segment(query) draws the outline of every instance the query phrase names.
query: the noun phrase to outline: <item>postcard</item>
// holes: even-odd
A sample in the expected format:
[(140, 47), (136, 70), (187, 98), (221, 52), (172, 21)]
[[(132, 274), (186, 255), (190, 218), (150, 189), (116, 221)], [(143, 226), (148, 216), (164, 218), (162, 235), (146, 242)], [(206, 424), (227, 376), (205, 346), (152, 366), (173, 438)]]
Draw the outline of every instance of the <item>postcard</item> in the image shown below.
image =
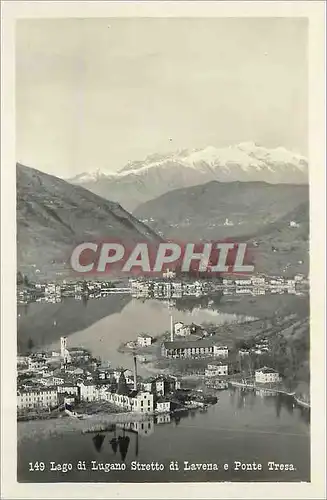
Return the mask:
[(2, 71), (2, 370), (2, 498), (324, 498), (325, 443), (325, 133), (324, 2), (8, 2), (3, 2)]

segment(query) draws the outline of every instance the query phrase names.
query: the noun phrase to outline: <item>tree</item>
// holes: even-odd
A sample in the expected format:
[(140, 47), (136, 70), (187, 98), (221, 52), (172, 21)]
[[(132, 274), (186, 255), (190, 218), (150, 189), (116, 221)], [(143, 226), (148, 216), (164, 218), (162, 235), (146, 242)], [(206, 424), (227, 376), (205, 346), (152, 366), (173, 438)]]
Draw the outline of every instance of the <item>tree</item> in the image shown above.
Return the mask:
[(118, 389), (117, 393), (122, 395), (126, 395), (130, 392), (127, 385), (126, 379), (124, 373), (124, 371), (122, 371), (119, 378), (118, 385)]

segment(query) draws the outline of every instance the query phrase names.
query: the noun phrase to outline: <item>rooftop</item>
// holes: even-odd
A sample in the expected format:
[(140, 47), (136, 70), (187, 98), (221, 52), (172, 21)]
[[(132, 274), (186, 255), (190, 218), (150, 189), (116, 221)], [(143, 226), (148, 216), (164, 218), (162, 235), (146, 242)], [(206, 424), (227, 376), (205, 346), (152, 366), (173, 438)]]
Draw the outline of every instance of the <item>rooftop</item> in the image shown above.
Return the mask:
[(271, 368), (267, 367), (262, 367), (264, 368), (260, 368), (256, 370), (256, 372), (269, 373), (278, 373), (277, 371)]
[(50, 386), (46, 387), (43, 387), (39, 388), (39, 387), (23, 388), (25, 389), (19, 388), (17, 392), (20, 393), (36, 393), (53, 392), (57, 393), (57, 387), (55, 386)]
[(93, 381), (86, 380), (82, 380), (84, 381), (78, 382), (84, 385), (85, 386), (94, 386), (98, 385), (98, 381), (96, 382), (92, 380)]
[(169, 402), (169, 400), (165, 398), (161, 397), (157, 399), (157, 403), (164, 403)]
[(216, 346), (220, 349), (227, 349), (227, 347), (223, 346), (217, 346), (217, 341), (211, 338), (203, 338), (198, 340), (190, 341), (189, 340), (173, 341), (174, 342), (169, 341), (163, 342), (164, 347), (167, 349), (176, 349), (204, 347), (209, 347)]
[(85, 354), (90, 354), (90, 352), (86, 349), (82, 347), (72, 347), (67, 350), (71, 353), (79, 353), (81, 352)]
[(153, 377), (149, 377), (145, 379), (144, 378), (143, 383), (150, 383), (154, 382), (155, 378)]

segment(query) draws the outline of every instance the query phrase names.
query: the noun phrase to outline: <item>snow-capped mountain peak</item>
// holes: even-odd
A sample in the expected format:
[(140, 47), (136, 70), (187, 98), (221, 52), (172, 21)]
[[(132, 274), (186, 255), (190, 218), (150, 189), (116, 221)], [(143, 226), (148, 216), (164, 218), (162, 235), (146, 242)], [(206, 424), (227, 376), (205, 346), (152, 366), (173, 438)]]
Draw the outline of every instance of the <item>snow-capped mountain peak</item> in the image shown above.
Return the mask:
[(252, 142), (245, 142), (237, 145), (221, 148), (217, 148), (212, 146), (208, 146), (202, 149), (186, 150), (182, 150), (164, 155), (152, 155), (147, 157), (144, 161), (130, 162), (121, 170), (116, 175), (141, 174), (150, 168), (167, 167), (172, 167), (177, 163), (180, 165), (194, 169), (203, 170), (204, 165), (210, 167), (221, 168), (226, 171), (226, 167), (237, 167), (244, 171), (252, 168), (254, 170), (269, 169), (273, 165), (290, 165), (297, 168), (301, 171), (305, 171), (307, 164), (306, 158), (281, 147), (270, 149), (260, 146)]
[(141, 203), (172, 190), (206, 183), (212, 181), (227, 182), (242, 181), (240, 182), (256, 181), (272, 183), (308, 184), (308, 163), (306, 158), (282, 147), (268, 149), (252, 142), (245, 142), (232, 146), (219, 148), (212, 146), (208, 146), (202, 149), (180, 150), (165, 154), (154, 154), (147, 157), (142, 161), (131, 161), (122, 169), (116, 173), (106, 174), (99, 171), (81, 174), (70, 181), (75, 184), (80, 184), (99, 195), (120, 203), (128, 210), (133, 210)]
[(82, 184), (88, 182), (95, 182), (102, 178), (110, 177), (112, 175), (110, 174), (103, 173), (99, 168), (94, 171), (83, 172), (79, 174), (78, 174), (73, 178), (67, 180), (71, 182), (78, 184)]
[(284, 168), (288, 167), (303, 172), (307, 172), (307, 159), (303, 156), (290, 151), (282, 147), (278, 147), (271, 149), (260, 146), (253, 142), (244, 142), (239, 144), (222, 148), (217, 148), (212, 146), (208, 146), (202, 149), (185, 150), (180, 150), (166, 154), (153, 154), (148, 156), (142, 161), (129, 161), (120, 171), (113, 173), (105, 173), (98, 169), (94, 171), (86, 172), (79, 174), (69, 181), (76, 183), (81, 183), (96, 182), (103, 178), (121, 178), (128, 175), (144, 175), (149, 169), (185, 167), (201, 171), (206, 167), (213, 168), (223, 171), (233, 170), (237, 167), (244, 172), (251, 170), (255, 171), (264, 170), (270, 170), (274, 167)]

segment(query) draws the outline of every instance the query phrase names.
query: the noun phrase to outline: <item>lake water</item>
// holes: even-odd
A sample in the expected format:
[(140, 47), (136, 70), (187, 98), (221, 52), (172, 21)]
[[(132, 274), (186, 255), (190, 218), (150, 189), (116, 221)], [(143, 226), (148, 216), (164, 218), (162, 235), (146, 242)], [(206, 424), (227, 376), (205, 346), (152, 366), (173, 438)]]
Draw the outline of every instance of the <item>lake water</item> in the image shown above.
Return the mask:
[[(153, 425), (151, 420), (143, 422), (144, 430), (138, 434), (118, 429), (116, 431), (99, 433), (105, 439), (97, 446), (93, 439), (97, 434), (82, 434), (78, 432), (68, 432), (59, 436), (44, 438), (23, 439), (19, 445), (18, 464), (18, 476), (20, 481), (44, 482), (59, 481), (143, 482), (148, 481), (297, 481), (309, 481), (309, 411), (294, 406), (290, 398), (283, 396), (263, 396), (251, 391), (232, 389), (220, 392), (218, 403), (209, 408), (207, 412), (194, 412), (172, 422)], [(229, 470), (207, 471), (195, 471), (183, 470), (184, 460), (193, 463), (214, 463), (222, 467), (224, 463), (229, 465)], [(91, 461), (107, 463), (126, 463), (126, 470), (105, 472), (91, 470)], [(156, 472), (130, 470), (133, 461), (144, 463), (158, 462), (164, 464), (165, 470)], [(120, 436), (129, 436), (128, 448), (124, 459), (119, 449), (115, 452), (110, 444), (111, 438)], [(234, 461), (262, 464), (263, 471), (239, 471), (233, 470)], [(66, 473), (49, 470), (51, 460), (57, 463), (72, 463), (73, 470)], [(270, 471), (267, 464), (271, 462), (293, 464), (295, 471)], [(46, 466), (45, 472), (29, 472), (29, 462), (43, 461)], [(169, 471), (170, 460), (178, 461), (180, 471)], [(84, 471), (77, 470), (77, 465), (80, 460), (85, 461), (88, 470)]]
[[(44, 482), (59, 481), (125, 481), (129, 482), (160, 481), (310, 481), (310, 436), (309, 411), (295, 406), (290, 398), (283, 396), (268, 396), (250, 391), (230, 388), (219, 393), (219, 401), (206, 412), (193, 412), (177, 420), (153, 425), (152, 420), (148, 422), (149, 428), (136, 434), (126, 431), (129, 441), (125, 459), (126, 470), (106, 472), (90, 470), (91, 462), (123, 462), (119, 450), (115, 453), (110, 443), (115, 432), (103, 433), (102, 447), (96, 447), (91, 434), (83, 435), (79, 432), (71, 432), (60, 435), (35, 438), (24, 435), (25, 423), (18, 423), (19, 433), (24, 434), (18, 446), (18, 477), (20, 481)], [(220, 324), (235, 318), (232, 307), (224, 307), (222, 302), (219, 312), (207, 309), (195, 309), (191, 311), (169, 309), (165, 303), (152, 300), (143, 302), (126, 296), (119, 298), (115, 297), (106, 299), (89, 301), (87, 305), (71, 299), (66, 300), (59, 304), (31, 304), (26, 308), (19, 308), (18, 329), (18, 340), (23, 346), (30, 337), (36, 346), (58, 348), (61, 335), (68, 335), (68, 346), (82, 345), (91, 349), (94, 354), (110, 361), (115, 365), (132, 366), (132, 359), (129, 355), (117, 353), (117, 349), (121, 342), (134, 339), (141, 330), (156, 335), (169, 329), (171, 311), (175, 320), (199, 323), (208, 321)], [(131, 471), (131, 463), (136, 460), (142, 462), (159, 461), (166, 469), (156, 472)], [(198, 463), (216, 463), (221, 468), (217, 471), (183, 471), (183, 461)], [(263, 470), (253, 471), (233, 471), (233, 461), (262, 463)], [(48, 471), (49, 461), (72, 463), (73, 470), (67, 473)], [(268, 471), (268, 461), (293, 465), (294, 471)], [(30, 472), (28, 463), (42, 460), (48, 469), (43, 472)], [(236, 310), (243, 314), (254, 315), (256, 302), (244, 307), (245, 299), (242, 306)], [(170, 460), (178, 461), (180, 471), (169, 471)], [(79, 460), (86, 461), (87, 471), (75, 469)], [(116, 437), (123, 434), (123, 430), (116, 430)], [(223, 464), (229, 464), (228, 470), (223, 470)]]
[[(183, 311), (169, 307), (167, 303), (156, 300), (148, 300), (144, 301), (124, 296), (115, 295), (104, 299), (88, 301), (86, 308), (82, 302), (71, 299), (67, 299), (58, 304), (49, 304), (35, 303), (29, 304), (28, 309), (20, 308), (19, 313), (18, 338), (26, 340), (32, 338), (35, 345), (55, 350), (60, 348), (60, 335), (68, 335), (68, 347), (82, 346), (91, 350), (94, 355), (103, 359), (110, 361), (113, 367), (122, 366), (129, 368), (133, 367), (132, 357), (117, 351), (121, 343), (136, 339), (139, 333), (149, 333), (154, 337), (170, 329), (170, 318), (172, 313), (175, 321), (200, 324), (206, 322), (221, 324), (235, 321), (237, 315), (204, 308), (194, 308), (190, 311)], [(72, 316), (72, 309), (77, 321), (78, 331), (74, 331), (74, 316)], [(140, 365), (139, 372), (140, 376), (145, 372), (145, 368)], [(84, 315), (89, 320), (90, 324), (83, 320)]]

